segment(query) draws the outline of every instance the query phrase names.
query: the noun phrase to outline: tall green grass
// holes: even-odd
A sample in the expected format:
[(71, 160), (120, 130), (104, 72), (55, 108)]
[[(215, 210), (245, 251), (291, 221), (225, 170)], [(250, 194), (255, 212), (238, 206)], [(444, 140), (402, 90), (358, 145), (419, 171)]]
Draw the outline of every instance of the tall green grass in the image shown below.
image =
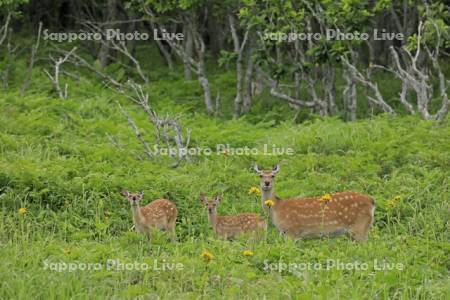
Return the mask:
[[(127, 298), (141, 297), (145, 299), (169, 298), (174, 299), (220, 298), (315, 299), (447, 299), (450, 295), (449, 271), (450, 265), (449, 222), (450, 128), (448, 119), (441, 124), (423, 121), (414, 116), (393, 118), (384, 116), (349, 123), (333, 118), (315, 118), (297, 125), (284, 114), (285, 107), (273, 107), (269, 117), (248, 116), (238, 120), (203, 115), (192, 103), (202, 103), (198, 84), (179, 81), (159, 81), (148, 88), (155, 109), (163, 113), (182, 113), (181, 123), (192, 130), (191, 147), (215, 148), (217, 144), (262, 149), (265, 144), (294, 149), (294, 155), (266, 156), (241, 156), (217, 154), (194, 157), (192, 163), (183, 163), (177, 168), (171, 168), (173, 161), (165, 156), (143, 161), (135, 157), (143, 150), (114, 102), (120, 100), (143, 131), (146, 139), (153, 141), (153, 129), (140, 110), (98, 84), (84, 79), (72, 88), (69, 102), (54, 98), (47, 83), (38, 72), (28, 95), (21, 99), (15, 91), (3, 94), (0, 100), (0, 194), (1, 205), (0, 240), (0, 299)], [(254, 162), (266, 167), (280, 162), (281, 169), (276, 182), (276, 193), (282, 197), (318, 195), (334, 191), (353, 190), (371, 195), (376, 201), (376, 221), (368, 243), (358, 244), (345, 237), (296, 241), (285, 241), (272, 226), (262, 242), (242, 237), (234, 241), (221, 241), (214, 237), (198, 198), (200, 192), (224, 195), (218, 213), (261, 212), (259, 198), (248, 194), (249, 188), (258, 184), (258, 177), (250, 170)], [(180, 208), (177, 224), (178, 243), (170, 244), (163, 234), (158, 234), (150, 245), (145, 239), (131, 230), (132, 222), (128, 203), (119, 193), (123, 188), (145, 192), (144, 204), (159, 197), (169, 197)], [(109, 258), (125, 262), (180, 263), (185, 267), (181, 271), (136, 270), (128, 271), (100, 270), (61, 272), (45, 269), (45, 262), (79, 262), (105, 264)], [(368, 270), (272, 270), (265, 267), (270, 263), (316, 263), (325, 266), (329, 259), (346, 263), (360, 262), (369, 264)], [(374, 260), (388, 265), (403, 264), (403, 270), (374, 270)], [(216, 74), (218, 83), (227, 87), (229, 74)], [(201, 256), (203, 249), (211, 252), (215, 257), (207, 263)], [(113, 136), (121, 147), (114, 147), (107, 136)], [(255, 254), (248, 258), (241, 253), (249, 249)], [(19, 208), (27, 208), (26, 214), (19, 214)], [(394, 197), (401, 200), (389, 204)], [(271, 122), (278, 113), (281, 117)]]

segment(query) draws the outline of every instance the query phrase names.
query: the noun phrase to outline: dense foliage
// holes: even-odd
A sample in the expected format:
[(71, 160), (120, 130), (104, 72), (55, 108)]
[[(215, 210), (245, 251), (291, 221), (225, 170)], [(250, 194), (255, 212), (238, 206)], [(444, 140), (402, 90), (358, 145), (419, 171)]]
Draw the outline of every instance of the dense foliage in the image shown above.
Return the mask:
[[(74, 92), (72, 101), (62, 101), (48, 96), (46, 84), (38, 79), (29, 96), (20, 99), (16, 92), (6, 93), (1, 101), (0, 132), (0, 195), (2, 206), (1, 239), (1, 264), (2, 298), (29, 298), (96, 297), (152, 295), (174, 298), (204, 295), (243, 297), (300, 297), (351, 297), (444, 298), (448, 291), (448, 233), (448, 206), (450, 158), (448, 150), (449, 121), (439, 125), (413, 117), (394, 118), (385, 116), (346, 124), (336, 119), (315, 119), (298, 125), (289, 120), (276, 124), (265, 119), (257, 122), (217, 120), (192, 110), (189, 103), (176, 105), (184, 113), (182, 122), (192, 129), (192, 146), (215, 148), (216, 144), (228, 144), (232, 147), (262, 147), (266, 144), (295, 149), (294, 156), (242, 156), (217, 154), (195, 157), (193, 163), (184, 163), (175, 169), (170, 167), (170, 159), (162, 157), (142, 161), (135, 158), (143, 150), (113, 100), (120, 99), (144, 131), (146, 139), (153, 140), (145, 115), (138, 108), (112, 92), (99, 90), (99, 85), (85, 80)], [(231, 242), (215, 240), (198, 198), (199, 192), (223, 194), (224, 202), (219, 209), (221, 215), (247, 211), (261, 212), (258, 196), (248, 194), (249, 189), (258, 184), (258, 177), (250, 170), (254, 161), (266, 167), (279, 162), (281, 167), (276, 188), (279, 196), (314, 195), (351, 189), (372, 195), (376, 202), (376, 224), (366, 245), (355, 243), (345, 238), (285, 242), (271, 226), (265, 240), (255, 243), (244, 238)], [(151, 256), (147, 241), (130, 230), (132, 222), (128, 203), (119, 193), (122, 188), (145, 191), (145, 202), (165, 196), (175, 201), (180, 211), (177, 228), (180, 243), (170, 244), (162, 234), (153, 243)], [(153, 266), (153, 259), (184, 264), (184, 271), (112, 271), (102, 270), (59, 272), (44, 269), (44, 262), (87, 262), (104, 264), (107, 259), (118, 259), (124, 262), (145, 262)], [(326, 263), (327, 259), (367, 263), (372, 267), (365, 271), (265, 271), (265, 263)], [(404, 264), (405, 270), (373, 271), (373, 260)], [(162, 99), (153, 101), (160, 111), (173, 110), (173, 100)], [(167, 82), (163, 80), (152, 85), (150, 95), (155, 99)], [(211, 252), (215, 257), (207, 264), (201, 256), (203, 249)], [(172, 91), (186, 88), (182, 82), (171, 81)], [(113, 136), (124, 149), (113, 146), (107, 135)], [(242, 256), (243, 250), (253, 250), (253, 257)], [(19, 208), (26, 208), (26, 214), (19, 213)]]
[[(449, 1), (334, 1), (204, 0), (162, 1), (155, 0), (53, 1), (0, 0), (0, 282), (0, 299), (90, 299), (94, 298), (189, 299), (448, 299), (450, 294), (450, 195), (450, 128), (448, 94)], [(357, 243), (348, 236), (298, 240), (285, 239), (272, 224), (260, 240), (246, 234), (228, 242), (215, 237), (198, 194), (221, 195), (223, 200), (218, 209), (220, 216), (254, 211), (269, 219), (262, 211), (258, 175), (252, 170), (255, 163), (265, 169), (280, 164), (275, 186), (277, 196), (283, 198), (315, 196), (350, 190), (370, 195), (375, 200), (375, 221), (367, 242)], [(177, 243), (169, 242), (166, 234), (157, 232), (151, 241), (134, 231), (130, 205), (120, 192), (124, 190), (144, 192), (143, 205), (159, 198), (168, 198), (178, 206)], [(57, 34), (102, 32), (112, 28), (124, 31), (183, 33), (185, 40), (143, 41), (57, 41), (45, 38), (48, 32)], [(322, 33), (330, 28), (364, 33), (383, 28), (404, 34), (404, 41), (331, 41), (321, 38), (310, 41), (277, 41), (261, 36)], [(147, 150), (166, 138), (167, 145), (196, 150), (201, 154), (175, 158), (165, 155), (149, 155)], [(111, 261), (132, 264), (131, 268), (110, 265)], [(239, 151), (249, 148), (259, 152), (240, 155)]]

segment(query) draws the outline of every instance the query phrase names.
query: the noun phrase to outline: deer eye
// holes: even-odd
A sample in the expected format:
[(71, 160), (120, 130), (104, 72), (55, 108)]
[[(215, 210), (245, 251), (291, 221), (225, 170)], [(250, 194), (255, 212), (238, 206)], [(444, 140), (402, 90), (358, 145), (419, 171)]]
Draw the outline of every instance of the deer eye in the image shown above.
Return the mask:
[(271, 175), (272, 178), (276, 177), (274, 176), (276, 175)]
[(260, 178), (263, 178), (263, 175), (260, 175)]

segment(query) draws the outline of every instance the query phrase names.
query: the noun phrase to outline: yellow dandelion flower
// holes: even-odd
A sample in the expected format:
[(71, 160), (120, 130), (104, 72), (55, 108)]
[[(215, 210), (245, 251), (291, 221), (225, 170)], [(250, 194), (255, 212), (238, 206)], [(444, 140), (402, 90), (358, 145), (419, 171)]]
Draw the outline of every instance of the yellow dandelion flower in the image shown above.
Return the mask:
[(385, 204), (387, 208), (392, 209), (396, 207), (401, 201), (402, 200), (401, 196), (398, 195), (396, 196), (395, 197), (391, 199), (386, 201), (386, 204)]
[(387, 201), (386, 202), (386, 207), (391, 209), (395, 207), (395, 203), (393, 201), (389, 200)]
[(259, 195), (257, 196), (261, 195), (261, 192), (259, 188), (254, 186), (250, 188), (248, 192), (250, 195), (252, 194)]
[(254, 255), (254, 253), (250, 250), (246, 250), (242, 252), (243, 256), (250, 257)]
[(214, 255), (208, 251), (204, 250), (201, 255), (204, 259), (208, 261), (214, 259)]
[(18, 212), (20, 215), (24, 215), (28, 212), (27, 208), (23, 207), (19, 209)]
[(324, 203), (327, 203), (331, 201), (332, 199), (332, 195), (327, 193), (328, 194), (323, 195), (319, 200)]
[(270, 207), (274, 205), (276, 203), (274, 201), (269, 199), (268, 201), (267, 199), (264, 203), (265, 205)]

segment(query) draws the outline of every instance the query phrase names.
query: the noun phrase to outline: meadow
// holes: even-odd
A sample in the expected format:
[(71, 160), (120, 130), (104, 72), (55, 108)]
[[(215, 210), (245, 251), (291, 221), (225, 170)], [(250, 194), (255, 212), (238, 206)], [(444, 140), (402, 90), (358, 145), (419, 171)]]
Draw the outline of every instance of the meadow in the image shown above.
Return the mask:
[[(421, 120), (418, 116), (374, 116), (354, 122), (345, 122), (340, 119), (297, 115), (287, 105), (281, 105), (266, 95), (256, 102), (251, 113), (237, 120), (230, 119), (225, 107), (232, 107), (224, 101), (223, 115), (209, 116), (197, 107), (201, 100), (201, 91), (196, 81), (186, 83), (178, 76), (152, 72), (147, 90), (154, 108), (161, 113), (180, 114), (183, 126), (191, 129), (191, 147), (215, 149), (218, 144), (263, 149), (264, 145), (293, 149), (293, 155), (235, 155), (222, 152), (196, 156), (174, 168), (172, 159), (164, 156), (146, 159), (141, 146), (115, 102), (119, 100), (136, 122), (150, 143), (154, 140), (152, 127), (141, 110), (121, 96), (88, 77), (70, 81), (69, 100), (60, 100), (52, 93), (50, 84), (42, 72), (35, 71), (32, 87), (25, 97), (20, 97), (15, 86), (0, 95), (0, 190), (1, 208), (0, 237), (0, 299), (89, 299), (93, 297), (113, 299), (133, 298), (148, 299), (363, 299), (450, 299), (450, 266), (449, 201), (450, 187), (450, 122), (448, 118), (441, 123)], [(292, 241), (284, 240), (272, 225), (261, 241), (242, 236), (230, 242), (215, 238), (198, 194), (224, 195), (218, 213), (262, 212), (259, 195), (248, 191), (258, 185), (258, 176), (251, 170), (254, 162), (269, 169), (278, 162), (281, 167), (275, 188), (279, 197), (310, 196), (339, 191), (352, 190), (371, 195), (376, 203), (375, 223), (367, 243), (358, 243), (347, 237)], [(178, 243), (170, 243), (164, 234), (157, 234), (150, 245), (146, 238), (133, 231), (129, 203), (119, 192), (124, 189), (145, 192), (143, 204), (165, 196), (177, 204), (179, 211), (177, 226)], [(226, 91), (233, 88), (233, 73), (214, 74), (213, 83)]]

